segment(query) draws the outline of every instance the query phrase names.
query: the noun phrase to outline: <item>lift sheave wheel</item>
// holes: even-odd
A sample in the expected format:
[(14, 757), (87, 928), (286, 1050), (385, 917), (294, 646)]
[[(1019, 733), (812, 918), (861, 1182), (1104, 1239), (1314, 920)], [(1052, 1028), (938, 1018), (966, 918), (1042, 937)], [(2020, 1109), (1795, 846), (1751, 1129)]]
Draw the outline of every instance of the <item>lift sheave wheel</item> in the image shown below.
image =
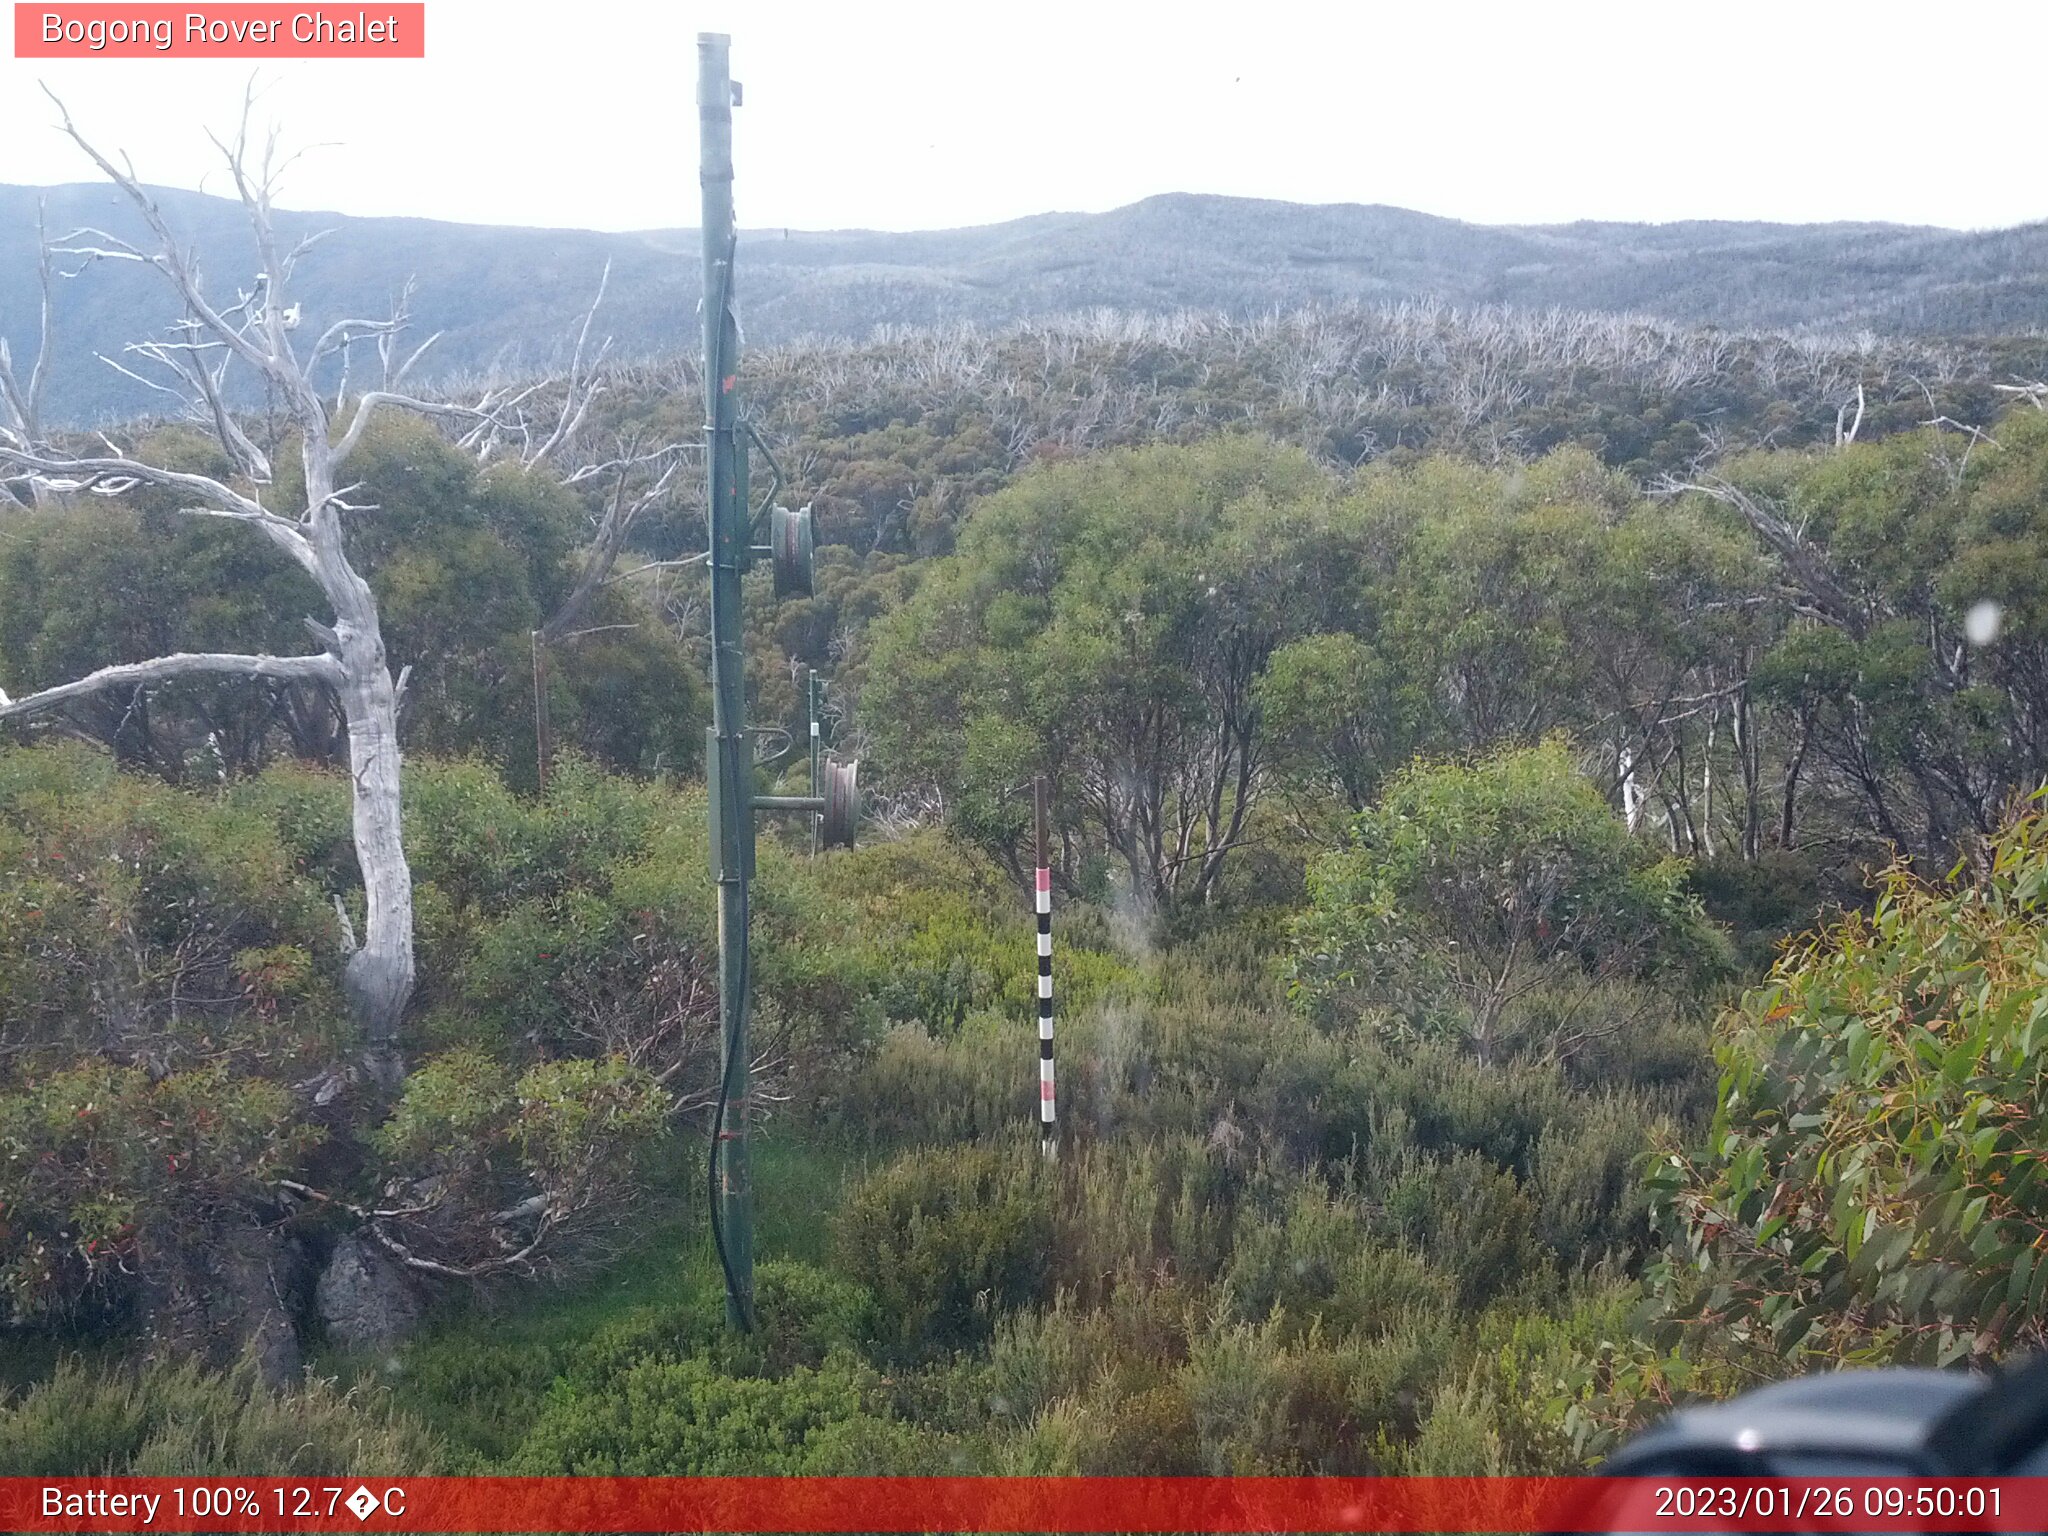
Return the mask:
[(861, 808), (857, 779), (858, 760), (842, 761), (829, 757), (824, 764), (822, 792), (824, 803), (820, 826), (820, 841), (824, 847), (853, 848)]
[(773, 554), (775, 594), (779, 597), (812, 595), (813, 587), (813, 530), (811, 509), (807, 506), (794, 510), (778, 505), (771, 508), (770, 541)]

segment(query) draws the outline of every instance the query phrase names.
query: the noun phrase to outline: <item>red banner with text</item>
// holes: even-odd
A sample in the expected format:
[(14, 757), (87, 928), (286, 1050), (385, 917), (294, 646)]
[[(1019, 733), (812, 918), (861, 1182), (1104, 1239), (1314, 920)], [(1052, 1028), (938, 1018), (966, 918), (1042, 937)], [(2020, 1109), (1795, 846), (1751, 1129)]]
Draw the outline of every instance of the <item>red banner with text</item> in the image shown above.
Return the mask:
[(1743, 1531), (2010, 1532), (2048, 1530), (2048, 1479), (1300, 1478), (899, 1478), (891, 1477), (571, 1478), (11, 1478), (0, 1478), (0, 1529), (15, 1532), (953, 1532), (1140, 1533)]

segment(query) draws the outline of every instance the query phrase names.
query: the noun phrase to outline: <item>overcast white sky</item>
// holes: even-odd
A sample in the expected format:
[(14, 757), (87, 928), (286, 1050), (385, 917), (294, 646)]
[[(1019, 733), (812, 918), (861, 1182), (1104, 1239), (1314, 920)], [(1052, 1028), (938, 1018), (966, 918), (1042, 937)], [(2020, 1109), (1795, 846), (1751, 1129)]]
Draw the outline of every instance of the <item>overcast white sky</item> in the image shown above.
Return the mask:
[[(613, 0), (429, 0), (426, 60), (286, 62), (265, 66), (266, 102), (293, 143), (329, 143), (292, 169), (283, 205), (497, 223), (624, 229), (696, 224), (695, 33), (730, 31), (747, 101), (736, 117), (737, 199), (742, 226), (925, 228), (984, 223), (1052, 209), (1098, 211), (1168, 190), (1397, 205), (1483, 222), (1699, 218), (1870, 219), (1988, 228), (2048, 217), (2035, 117), (2048, 32), (2043, 0), (1895, 4), (1890, 0), (1662, 0), (1459, 3), (1455, 0), (1239, 0), (1235, 3), (733, 0), (672, 5)], [(229, 126), (250, 65), (173, 57), (144, 61), (0, 60), (0, 183), (92, 180), (79, 152), (52, 132), (45, 80), (101, 144), (127, 148), (148, 181), (224, 190), (202, 129)], [(376, 9), (374, 0), (328, 0), (332, 14)]]

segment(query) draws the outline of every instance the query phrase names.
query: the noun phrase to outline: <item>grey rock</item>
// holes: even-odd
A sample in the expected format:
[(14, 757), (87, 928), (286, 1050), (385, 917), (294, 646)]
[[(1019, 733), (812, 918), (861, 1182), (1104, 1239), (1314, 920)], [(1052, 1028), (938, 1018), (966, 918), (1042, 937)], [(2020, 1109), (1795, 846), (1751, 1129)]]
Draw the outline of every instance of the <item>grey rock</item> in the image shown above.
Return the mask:
[(281, 1388), (297, 1380), (304, 1366), (293, 1315), (295, 1295), (303, 1295), (304, 1271), (299, 1246), (274, 1226), (232, 1225), (216, 1233), (210, 1242), (184, 1251), (143, 1283), (145, 1358), (196, 1358), (222, 1369), (243, 1358), (251, 1361), (264, 1385)]
[(314, 1290), (317, 1312), (336, 1341), (352, 1347), (389, 1347), (406, 1337), (418, 1323), (421, 1310), (419, 1297), (400, 1267), (361, 1238), (351, 1235), (338, 1240)]

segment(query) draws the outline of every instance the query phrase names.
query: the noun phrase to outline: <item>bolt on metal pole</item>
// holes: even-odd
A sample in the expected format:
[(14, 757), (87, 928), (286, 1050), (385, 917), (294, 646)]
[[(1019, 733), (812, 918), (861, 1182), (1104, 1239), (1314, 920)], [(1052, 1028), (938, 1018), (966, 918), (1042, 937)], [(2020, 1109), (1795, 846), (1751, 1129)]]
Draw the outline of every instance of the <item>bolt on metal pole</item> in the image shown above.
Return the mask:
[(751, 543), (737, 389), (739, 338), (732, 307), (735, 225), (732, 195), (731, 111), (737, 93), (730, 77), (728, 35), (699, 34), (700, 181), (702, 193), (704, 382), (706, 411), (708, 561), (711, 590), (713, 717), (706, 767), (711, 806), (712, 862), (718, 889), (720, 968), (721, 1077), (712, 1156), (713, 1229), (726, 1284), (728, 1324), (750, 1331), (753, 1312), (753, 1236), (748, 1144), (749, 879), (755, 862), (752, 769), (746, 734), (740, 590)]

